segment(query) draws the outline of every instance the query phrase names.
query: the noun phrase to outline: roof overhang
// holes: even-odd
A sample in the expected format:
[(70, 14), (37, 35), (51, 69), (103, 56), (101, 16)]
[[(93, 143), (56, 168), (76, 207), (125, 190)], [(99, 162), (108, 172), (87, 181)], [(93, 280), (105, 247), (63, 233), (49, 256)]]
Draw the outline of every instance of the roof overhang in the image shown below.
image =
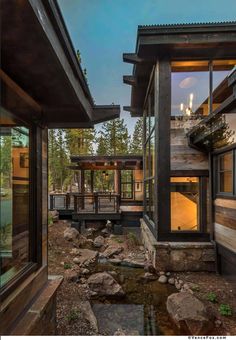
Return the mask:
[(149, 26), (139, 26), (137, 36), (136, 50), (135, 53), (124, 53), (123, 58), (124, 62), (133, 63), (133, 75), (124, 76), (123, 82), (132, 86), (131, 97), (131, 103), (129, 110), (132, 116), (140, 116), (143, 109), (144, 102), (151, 72), (158, 59), (165, 59), (177, 61), (190, 60), (230, 59), (235, 59), (236, 55), (236, 22), (224, 23), (200, 24), (165, 25)]
[(103, 156), (91, 156), (71, 156), (71, 162), (77, 164), (69, 166), (70, 169), (75, 170), (143, 170), (143, 157), (136, 155), (125, 155)]
[(78, 60), (71, 41), (58, 5), (56, 0), (22, 0), (18, 1), (1, 1), (1, 67), (3, 72), (11, 79), (41, 107), (39, 118), (44, 125), (54, 128), (65, 127), (91, 127), (98, 122), (110, 119), (117, 118), (120, 112), (119, 106), (112, 107), (106, 106), (101, 107), (95, 105), (80, 64)]

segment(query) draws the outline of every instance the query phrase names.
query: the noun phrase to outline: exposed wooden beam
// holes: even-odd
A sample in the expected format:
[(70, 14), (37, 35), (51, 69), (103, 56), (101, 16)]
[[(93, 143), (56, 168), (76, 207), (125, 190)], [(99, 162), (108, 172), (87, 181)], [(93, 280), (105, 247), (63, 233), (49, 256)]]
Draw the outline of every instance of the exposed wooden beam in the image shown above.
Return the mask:
[(139, 56), (135, 53), (123, 53), (123, 61), (128, 63), (135, 64), (142, 63), (144, 60), (142, 58), (138, 57)]
[(0, 70), (0, 79), (15, 93), (27, 103), (35, 112), (41, 113), (42, 110), (40, 105), (27, 93), (18, 85), (1, 69)]
[(137, 78), (131, 75), (124, 75), (123, 78), (123, 82), (126, 84), (133, 86), (137, 85), (138, 81), (137, 83)]
[(93, 107), (92, 123), (95, 124), (109, 120), (119, 118), (120, 114), (120, 105), (116, 105), (112, 104), (113, 105), (97, 105)]
[(123, 110), (126, 111), (130, 112), (133, 117), (139, 117), (143, 115), (143, 113), (142, 109), (138, 108), (134, 108), (130, 106), (125, 106), (124, 105)]

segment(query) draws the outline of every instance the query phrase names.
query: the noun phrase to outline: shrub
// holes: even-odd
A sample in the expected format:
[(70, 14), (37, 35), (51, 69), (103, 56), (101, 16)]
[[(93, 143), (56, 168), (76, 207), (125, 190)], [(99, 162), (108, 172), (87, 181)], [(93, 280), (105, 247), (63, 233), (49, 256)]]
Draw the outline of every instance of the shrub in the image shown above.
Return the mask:
[(51, 214), (49, 212), (48, 217), (48, 224), (50, 227), (53, 223), (53, 218)]
[(67, 316), (68, 317), (66, 317), (69, 323), (73, 322), (77, 320), (79, 316), (79, 312), (78, 309), (74, 308), (76, 309), (72, 309)]
[(207, 300), (213, 303), (216, 303), (217, 301), (217, 297), (215, 293), (213, 292), (209, 292), (207, 295)]
[(71, 269), (72, 267), (72, 265), (68, 263), (64, 263), (64, 269)]
[(230, 316), (232, 315), (232, 311), (231, 307), (227, 304), (221, 304), (219, 308), (220, 314), (224, 316)]
[(192, 291), (199, 292), (200, 291), (200, 287), (197, 285), (192, 285), (191, 288)]

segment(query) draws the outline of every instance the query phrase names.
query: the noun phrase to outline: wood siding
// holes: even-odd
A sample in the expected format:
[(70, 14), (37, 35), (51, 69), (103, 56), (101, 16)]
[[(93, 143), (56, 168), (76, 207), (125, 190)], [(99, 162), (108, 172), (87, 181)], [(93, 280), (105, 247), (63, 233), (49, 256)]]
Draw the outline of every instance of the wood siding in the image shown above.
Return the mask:
[(208, 156), (204, 153), (189, 147), (187, 137), (186, 135), (189, 128), (194, 126), (197, 121), (191, 121), (171, 120), (171, 170), (208, 170)]
[(221, 199), (217, 198), (214, 202), (214, 221), (215, 237), (215, 241), (227, 248), (236, 253), (236, 200), (225, 199)]

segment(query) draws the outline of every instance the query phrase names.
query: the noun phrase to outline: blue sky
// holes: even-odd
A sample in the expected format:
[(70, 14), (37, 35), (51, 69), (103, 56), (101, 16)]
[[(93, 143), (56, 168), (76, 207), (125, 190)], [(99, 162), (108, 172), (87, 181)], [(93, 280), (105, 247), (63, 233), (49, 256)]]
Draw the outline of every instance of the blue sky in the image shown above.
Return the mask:
[(63, 15), (74, 46), (75, 50), (80, 49), (82, 60), (82, 67), (87, 69), (87, 76), (90, 89), (96, 104), (110, 104), (113, 102), (121, 105), (121, 117), (124, 118), (131, 134), (136, 120), (130, 117), (129, 112), (123, 112), (122, 107), (125, 105), (130, 105), (130, 87), (122, 83), (122, 76), (126, 74), (131, 74), (133, 66), (122, 62), (122, 53), (127, 52), (134, 52), (138, 25), (172, 23), (181, 23), (227, 21), (236, 20), (236, 0), (58, 0)]

